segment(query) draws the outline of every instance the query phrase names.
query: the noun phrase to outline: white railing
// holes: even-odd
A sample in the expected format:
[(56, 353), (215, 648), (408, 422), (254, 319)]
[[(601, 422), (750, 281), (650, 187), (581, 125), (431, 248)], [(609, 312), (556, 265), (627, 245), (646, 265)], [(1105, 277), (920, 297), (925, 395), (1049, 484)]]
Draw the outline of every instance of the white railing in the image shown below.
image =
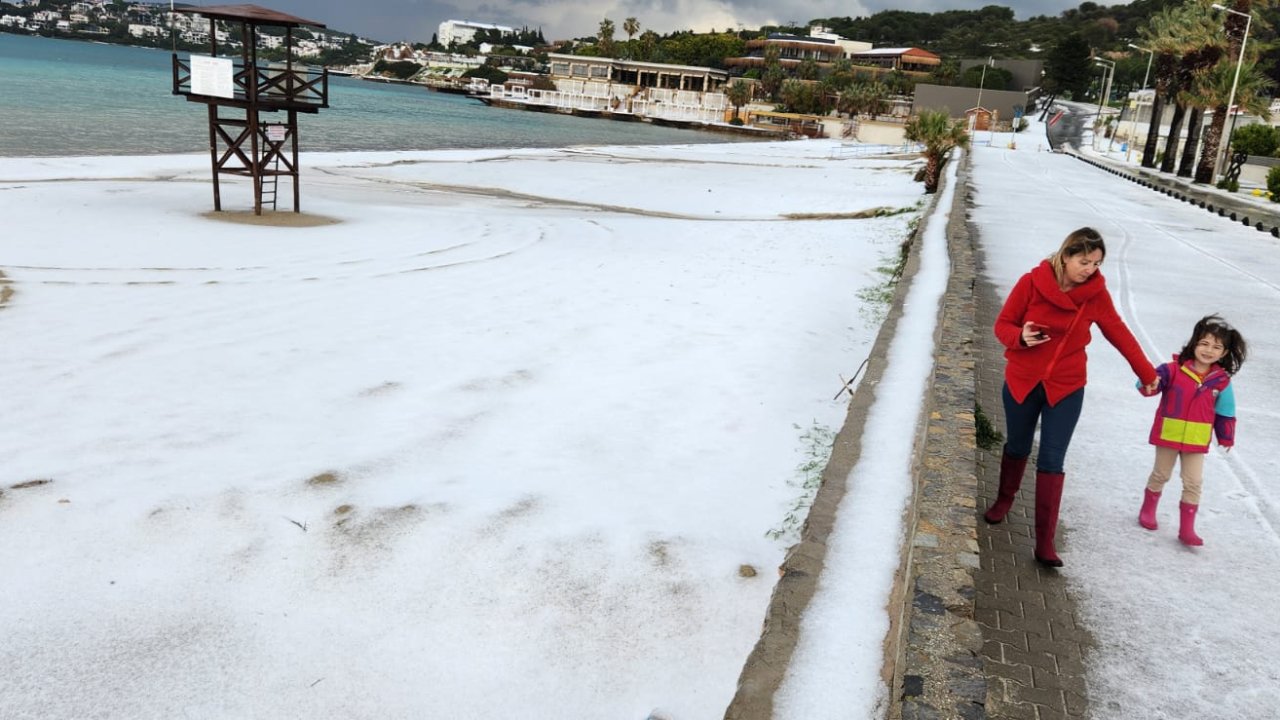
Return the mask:
[(924, 148), (923, 144), (907, 142), (892, 145), (888, 144), (846, 142), (839, 145), (833, 146), (829, 155), (829, 159), (842, 159), (846, 158), (919, 153), (923, 152)]
[(609, 112), (663, 120), (704, 123), (723, 123), (725, 112), (729, 106), (723, 93), (702, 93), (690, 91), (677, 91), (652, 88), (635, 93), (635, 89), (628, 86), (607, 86), (601, 83), (586, 83), (575, 81), (562, 82), (559, 90), (543, 90), (514, 87), (490, 86), (487, 96), (492, 99), (568, 111)]

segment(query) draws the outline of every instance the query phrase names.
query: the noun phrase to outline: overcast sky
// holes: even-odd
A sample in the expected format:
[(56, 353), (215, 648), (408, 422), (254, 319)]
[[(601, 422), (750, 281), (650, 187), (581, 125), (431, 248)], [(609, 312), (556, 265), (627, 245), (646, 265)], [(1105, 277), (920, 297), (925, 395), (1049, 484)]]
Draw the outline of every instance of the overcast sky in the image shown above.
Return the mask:
[[(609, 18), (618, 26), (617, 37), (622, 38), (621, 24), (628, 17), (637, 17), (643, 29), (651, 29), (661, 34), (690, 29), (699, 32), (785, 23), (806, 23), (814, 18), (869, 15), (887, 8), (931, 12), (953, 9), (976, 9), (996, 3), (985, 0), (573, 0), (382, 0), (260, 0), (261, 5), (320, 22), (333, 29), (384, 41), (429, 42), (443, 20), (464, 20), (516, 27), (541, 28), (548, 41), (593, 35), (602, 19)], [(1080, 4), (1071, 0), (1015, 0), (1009, 4), (1021, 20), (1036, 15), (1057, 15)], [(201, 0), (197, 5), (223, 4), (222, 0)]]

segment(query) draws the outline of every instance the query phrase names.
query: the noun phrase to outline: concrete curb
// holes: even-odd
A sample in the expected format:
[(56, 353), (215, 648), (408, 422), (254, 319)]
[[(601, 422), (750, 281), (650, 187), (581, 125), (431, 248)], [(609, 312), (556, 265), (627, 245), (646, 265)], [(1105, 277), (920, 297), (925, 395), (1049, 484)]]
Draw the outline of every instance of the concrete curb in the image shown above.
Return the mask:
[(1130, 166), (1121, 166), (1106, 160), (1083, 155), (1073, 149), (1063, 152), (1119, 177), (1126, 179), (1173, 198), (1196, 206), (1221, 216), (1280, 238), (1280, 204), (1273, 210), (1234, 197), (1209, 186), (1196, 186), (1184, 180), (1172, 178), (1166, 174), (1145, 168), (1134, 169)]
[(904, 634), (894, 685), (889, 720), (921, 720), (937, 718), (984, 719), (987, 685), (981, 653), (984, 638), (975, 617), (975, 572), (980, 565), (976, 523), (977, 475), (976, 471), (975, 362), (974, 252), (966, 221), (965, 202), (969, 165), (967, 154), (957, 176), (958, 188), (946, 225), (951, 270), (935, 337), (934, 373), (925, 400), (925, 435), (917, 448), (916, 487), (913, 503), (914, 522), (908, 526), (909, 572), (901, 579), (909, 586), (910, 601), (902, 627)]

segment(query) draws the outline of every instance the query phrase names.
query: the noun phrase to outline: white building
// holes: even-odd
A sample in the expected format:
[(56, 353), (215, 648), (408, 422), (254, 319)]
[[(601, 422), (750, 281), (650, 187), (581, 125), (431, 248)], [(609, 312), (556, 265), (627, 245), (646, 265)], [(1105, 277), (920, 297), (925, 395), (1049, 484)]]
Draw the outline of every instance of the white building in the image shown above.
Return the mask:
[(139, 38), (150, 37), (160, 37), (166, 35), (168, 31), (161, 27), (155, 25), (131, 23), (128, 26), (128, 32), (130, 36)]
[(849, 58), (855, 53), (873, 49), (873, 44), (868, 42), (848, 40), (834, 33), (827, 27), (820, 25), (814, 25), (810, 27), (809, 37), (832, 41), (843, 48), (845, 57)]
[(439, 24), (437, 35), (437, 40), (441, 45), (448, 47), (454, 43), (465, 43), (471, 41), (479, 30), (497, 30), (505, 34), (515, 34), (515, 29), (510, 27), (466, 21), (448, 20)]

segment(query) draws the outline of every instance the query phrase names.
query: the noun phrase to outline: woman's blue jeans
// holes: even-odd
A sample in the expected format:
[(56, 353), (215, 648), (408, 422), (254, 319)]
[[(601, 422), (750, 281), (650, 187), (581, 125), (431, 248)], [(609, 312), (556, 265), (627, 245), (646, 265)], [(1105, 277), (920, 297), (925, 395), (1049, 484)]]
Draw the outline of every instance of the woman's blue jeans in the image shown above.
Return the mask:
[(1083, 406), (1084, 392), (1083, 387), (1065, 397), (1055, 405), (1049, 405), (1043, 384), (1038, 384), (1021, 403), (1015, 402), (1006, 382), (1002, 392), (1007, 432), (1006, 453), (1015, 458), (1025, 458), (1030, 455), (1038, 421), (1040, 425), (1040, 442), (1036, 465), (1038, 471), (1052, 473), (1063, 473), (1065, 457)]

